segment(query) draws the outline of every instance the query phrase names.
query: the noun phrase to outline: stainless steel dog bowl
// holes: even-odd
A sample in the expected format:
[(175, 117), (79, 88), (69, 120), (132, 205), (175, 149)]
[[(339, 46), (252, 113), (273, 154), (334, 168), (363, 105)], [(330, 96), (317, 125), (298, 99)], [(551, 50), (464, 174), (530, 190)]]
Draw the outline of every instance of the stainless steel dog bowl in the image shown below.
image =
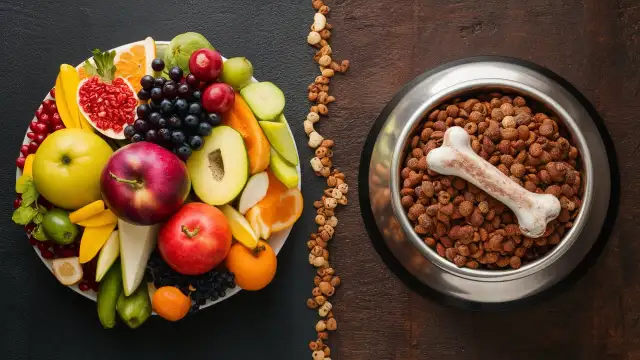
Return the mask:
[[(382, 112), (372, 131), (369, 151), (365, 148), (361, 170), (361, 196), (362, 215), (370, 213), (383, 242), (404, 269), (423, 284), (451, 298), (481, 304), (497, 304), (517, 301), (545, 291), (564, 278), (583, 260), (598, 238), (604, 223), (610, 203), (611, 189), (610, 166), (606, 148), (592, 113), (572, 92), (541, 68), (511, 59), (491, 57), (481, 57), (445, 65), (421, 76), (405, 87)], [(429, 248), (413, 230), (401, 205), (399, 191), (401, 187), (400, 172), (406, 148), (413, 131), (426, 114), (444, 102), (456, 98), (466, 98), (477, 92), (489, 92), (495, 90), (514, 95), (521, 95), (546, 107), (545, 111), (555, 114), (568, 132), (581, 155), (581, 168), (584, 190), (583, 205), (572, 227), (565, 235), (562, 241), (543, 257), (518, 269), (500, 270), (477, 270), (457, 267)], [(365, 218), (370, 229), (374, 226)], [(367, 194), (369, 201), (362, 201)]]

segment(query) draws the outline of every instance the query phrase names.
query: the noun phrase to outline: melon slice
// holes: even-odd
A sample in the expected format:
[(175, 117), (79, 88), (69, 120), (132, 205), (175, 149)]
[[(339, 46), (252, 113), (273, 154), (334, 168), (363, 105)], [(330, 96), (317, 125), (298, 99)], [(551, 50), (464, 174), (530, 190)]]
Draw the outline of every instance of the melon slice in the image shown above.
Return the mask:
[(236, 93), (233, 107), (223, 115), (223, 119), (222, 124), (229, 126), (237, 131), (241, 134), (246, 146), (249, 159), (249, 166), (250, 174), (252, 175), (265, 170), (269, 166), (270, 158), (270, 144), (268, 140), (250, 108), (240, 95)]

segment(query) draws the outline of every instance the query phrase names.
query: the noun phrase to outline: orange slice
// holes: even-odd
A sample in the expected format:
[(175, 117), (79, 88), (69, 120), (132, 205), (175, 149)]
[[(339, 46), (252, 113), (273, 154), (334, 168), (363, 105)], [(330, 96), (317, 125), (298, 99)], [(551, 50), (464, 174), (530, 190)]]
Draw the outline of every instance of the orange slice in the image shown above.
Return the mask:
[(152, 74), (151, 61), (156, 57), (156, 49), (154, 40), (148, 36), (145, 40), (134, 43), (116, 54), (114, 61), (116, 68), (116, 75), (127, 79), (133, 87), (136, 93), (142, 88), (140, 84), (140, 79), (147, 74)]
[[(303, 207), (303, 196), (298, 188), (289, 189), (273, 175), (272, 171), (266, 170), (269, 177), (269, 185), (266, 196), (252, 208), (247, 212), (246, 217), (249, 222), (256, 233), (261, 234), (263, 238), (268, 237), (271, 232), (277, 232), (285, 229), (291, 226), (298, 220), (302, 213)], [(269, 227), (269, 231), (264, 230), (265, 227)]]

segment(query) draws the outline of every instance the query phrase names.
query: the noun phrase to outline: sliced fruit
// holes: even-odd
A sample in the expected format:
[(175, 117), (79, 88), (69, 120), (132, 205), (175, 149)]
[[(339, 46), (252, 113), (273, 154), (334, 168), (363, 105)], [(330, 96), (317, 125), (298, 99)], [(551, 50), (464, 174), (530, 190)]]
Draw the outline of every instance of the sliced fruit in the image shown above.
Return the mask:
[(85, 227), (98, 227), (117, 223), (118, 218), (116, 216), (111, 210), (105, 209), (99, 213), (85, 220), (78, 222), (78, 225)]
[(145, 226), (134, 225), (119, 219), (118, 223), (120, 246), (120, 254), (122, 267), (124, 294), (128, 296), (133, 293), (143, 280), (146, 265), (151, 253), (155, 247), (159, 225)]
[(75, 67), (68, 64), (61, 64), (60, 69), (61, 91), (58, 91), (57, 95), (57, 99), (63, 99), (68, 115), (71, 119), (70, 122), (74, 125), (71, 127), (82, 128), (83, 123), (80, 120), (80, 115), (76, 97), (79, 83), (80, 81), (79, 75)]
[(303, 209), (303, 196), (298, 188), (287, 189), (287, 192), (281, 196), (278, 209), (288, 209), (288, 211), (279, 211), (276, 216), (272, 216), (271, 231), (276, 232), (281, 231), (292, 226), (298, 220), (302, 213)]
[(259, 235), (259, 237), (266, 240), (270, 238), (271, 234), (271, 228), (269, 224), (271, 223), (271, 218), (265, 214), (263, 216), (262, 207), (254, 206), (246, 213), (245, 217), (249, 222), (255, 234)]
[(66, 128), (78, 128), (81, 126), (76, 121), (75, 115), (72, 117), (65, 100), (64, 91), (60, 74), (58, 74), (55, 85), (55, 88), (57, 93), (56, 105), (60, 116), (62, 121)]
[(283, 92), (277, 86), (270, 82), (260, 82), (247, 85), (240, 91), (242, 96), (255, 115), (259, 120), (270, 121), (274, 120), (281, 114), (284, 109), (285, 103), (285, 97)]
[(23, 170), (23, 175), (31, 177), (32, 175), (33, 165), (33, 161), (35, 157), (35, 154), (30, 154), (26, 157), (25, 162), (25, 164)]
[[(110, 268), (119, 256), (120, 252), (119, 237), (119, 233), (117, 230), (112, 232), (108, 239), (100, 251), (97, 262), (96, 271), (96, 281), (100, 282)], [(117, 269), (117, 273), (121, 273), (121, 269)]]
[(261, 127), (268, 139), (272, 148), (276, 150), (280, 156), (286, 160), (289, 163), (293, 165), (298, 165), (299, 161), (298, 156), (292, 135), (291, 134), (286, 123), (281, 122), (259, 121)]
[(84, 221), (92, 217), (97, 215), (103, 211), (104, 211), (105, 207), (103, 200), (97, 200), (69, 214), (69, 218), (71, 222), (76, 224), (82, 221)]
[(269, 184), (269, 178), (267, 173), (263, 171), (250, 177), (240, 197), (238, 205), (238, 210), (241, 214), (245, 214), (248, 210), (264, 198), (266, 195)]
[(259, 238), (253, 230), (247, 219), (230, 205), (223, 205), (219, 207), (227, 219), (231, 228), (232, 236), (239, 242), (248, 248), (253, 249), (257, 246)]
[(118, 51), (114, 60), (116, 71), (115, 75), (127, 79), (134, 89), (136, 93), (141, 90), (140, 79), (147, 74), (153, 74), (153, 70), (151, 67), (151, 62), (156, 56), (156, 46), (153, 38), (148, 37), (144, 40), (136, 42)]
[[(116, 75), (116, 68), (114, 64), (115, 51), (105, 52), (95, 49), (92, 61), (87, 60), (84, 64), (84, 69), (90, 77), (81, 81), (77, 89), (77, 102), (81, 115), (100, 133), (110, 138), (117, 139), (124, 139), (124, 128), (133, 123), (136, 118), (136, 107), (139, 101), (130, 82), (124, 78)], [(114, 97), (115, 92), (118, 96)]]
[(270, 157), (269, 153), (270, 149), (269, 141), (259, 125), (252, 111), (239, 93), (235, 93), (235, 101), (232, 109), (224, 114), (222, 124), (229, 126), (238, 131), (242, 136), (246, 146), (249, 158), (250, 174), (254, 174), (264, 170), (269, 166)]
[(97, 298), (97, 306), (99, 319), (104, 328), (114, 328), (116, 321), (116, 311), (117, 303), (122, 291), (122, 276), (119, 264), (117, 264), (108, 270), (103, 281), (100, 282)]
[(85, 263), (93, 259), (110, 237), (117, 224), (115, 223), (97, 227), (89, 227), (85, 228), (81, 239), (79, 257), (80, 263)]
[(246, 217), (254, 229), (257, 228), (269, 227), (270, 232), (277, 232), (285, 229), (291, 226), (298, 220), (302, 213), (303, 207), (303, 198), (299, 189), (295, 188), (289, 189), (277, 179), (273, 173), (268, 170), (269, 182), (269, 186), (266, 197), (259, 202), (247, 212)]
[(280, 154), (272, 148), (271, 151), (270, 169), (276, 176), (279, 180), (289, 188), (294, 188), (298, 186), (299, 178), (296, 166), (290, 164), (280, 156)]
[(209, 136), (205, 137), (204, 147), (198, 151), (194, 151), (187, 161), (187, 166), (195, 193), (205, 203), (216, 206), (226, 204), (232, 201), (243, 189), (248, 177), (248, 161), (247, 152), (242, 137), (239, 132), (228, 126), (219, 126), (214, 128)]
[(79, 261), (78, 257), (70, 257), (66, 258), (60, 258), (52, 260), (52, 267), (53, 273), (60, 283), (67, 286), (73, 285), (77, 283), (82, 279), (83, 275), (83, 271)]
[(225, 263), (229, 271), (235, 273), (235, 281), (238, 286), (245, 290), (252, 291), (256, 291), (265, 287), (272, 281), (275, 276), (277, 267), (277, 259), (275, 253), (268, 243), (259, 240), (258, 248), (254, 249), (249, 249), (238, 243), (232, 245), (231, 249)]

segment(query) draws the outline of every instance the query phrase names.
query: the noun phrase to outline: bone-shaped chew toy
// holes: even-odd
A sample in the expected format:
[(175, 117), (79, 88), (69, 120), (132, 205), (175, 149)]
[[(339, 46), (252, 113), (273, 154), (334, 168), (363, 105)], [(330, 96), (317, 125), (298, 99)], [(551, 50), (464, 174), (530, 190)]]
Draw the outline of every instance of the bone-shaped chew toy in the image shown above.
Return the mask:
[(452, 175), (460, 177), (476, 186), (511, 209), (517, 218), (520, 229), (524, 235), (533, 238), (541, 237), (544, 233), (548, 222), (554, 219), (559, 215), (561, 208), (560, 202), (555, 196), (548, 194), (538, 194), (528, 191), (512, 180), (472, 150), (468, 133), (461, 127), (456, 126), (450, 128), (445, 132), (442, 146), (429, 152), (427, 158), (428, 168), (443, 175)]

